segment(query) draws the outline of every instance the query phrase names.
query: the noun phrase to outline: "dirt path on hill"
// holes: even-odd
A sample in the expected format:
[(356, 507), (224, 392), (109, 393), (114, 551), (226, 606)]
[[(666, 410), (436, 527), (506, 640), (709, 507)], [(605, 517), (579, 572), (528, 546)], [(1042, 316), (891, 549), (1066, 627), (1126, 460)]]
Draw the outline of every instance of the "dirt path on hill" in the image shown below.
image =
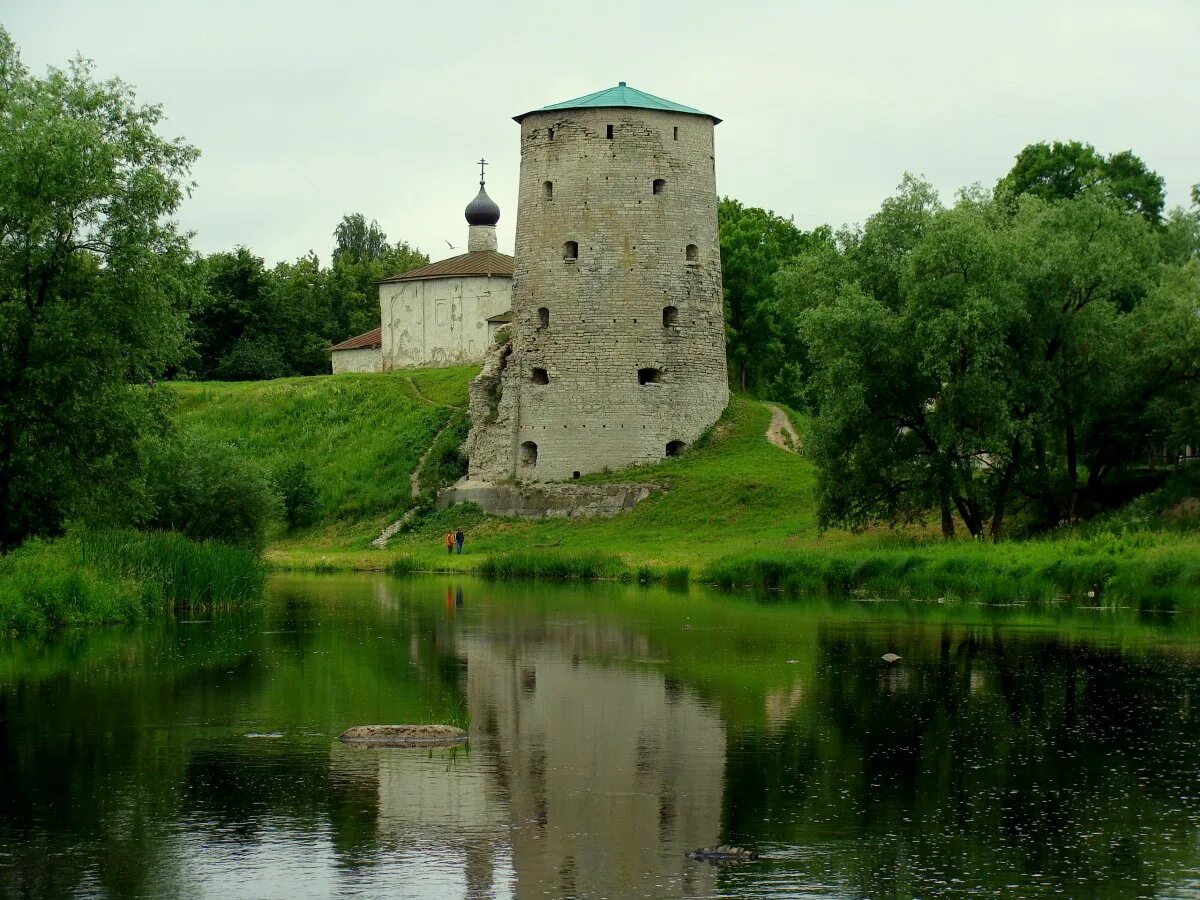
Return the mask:
[(772, 418), (766, 433), (767, 439), (776, 446), (788, 452), (795, 453), (799, 452), (801, 444), (799, 436), (785, 412), (777, 406), (768, 404), (772, 412)]
[(442, 434), (454, 424), (455, 417), (451, 416), (450, 418), (436, 434), (429, 445), (419, 458), (413, 471), (410, 475), (410, 494), (413, 500), (418, 498), (420, 494), (419, 482), (421, 473), (428, 455), (436, 445)]
[[(429, 453), (445, 431), (454, 425), (455, 417), (452, 415), (437, 433), (429, 445), (419, 458), (413, 471), (410, 475), (410, 496), (415, 502), (420, 496), (420, 476)], [(384, 528), (380, 535), (371, 542), (371, 546), (380, 549), (385, 548), (390, 540), (416, 512), (417, 507), (415, 506), (405, 512), (401, 517)]]

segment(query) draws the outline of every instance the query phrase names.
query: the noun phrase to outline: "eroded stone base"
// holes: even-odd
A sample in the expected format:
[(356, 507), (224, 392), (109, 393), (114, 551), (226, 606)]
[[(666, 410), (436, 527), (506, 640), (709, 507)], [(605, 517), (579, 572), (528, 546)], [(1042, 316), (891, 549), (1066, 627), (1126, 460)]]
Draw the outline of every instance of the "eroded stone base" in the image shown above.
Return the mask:
[(550, 517), (571, 518), (610, 517), (632, 508), (661, 488), (651, 484), (587, 484), (553, 483), (523, 485), (465, 480), (439, 492), (436, 506), (441, 509), (459, 502), (474, 502), (492, 515), (538, 518)]

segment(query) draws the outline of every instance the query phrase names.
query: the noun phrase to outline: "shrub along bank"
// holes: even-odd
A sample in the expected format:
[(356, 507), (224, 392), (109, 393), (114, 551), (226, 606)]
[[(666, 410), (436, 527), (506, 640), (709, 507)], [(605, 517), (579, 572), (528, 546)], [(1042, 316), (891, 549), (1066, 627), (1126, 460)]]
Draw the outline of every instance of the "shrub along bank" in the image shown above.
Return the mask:
[(175, 533), (116, 530), (88, 531), (79, 529), (56, 541), (31, 540), (0, 559), (0, 632), (15, 633), (69, 625), (110, 624), (139, 621), (166, 608), (191, 609), (238, 605), (259, 599), (263, 589), (264, 565), (253, 551), (216, 542), (195, 542)]

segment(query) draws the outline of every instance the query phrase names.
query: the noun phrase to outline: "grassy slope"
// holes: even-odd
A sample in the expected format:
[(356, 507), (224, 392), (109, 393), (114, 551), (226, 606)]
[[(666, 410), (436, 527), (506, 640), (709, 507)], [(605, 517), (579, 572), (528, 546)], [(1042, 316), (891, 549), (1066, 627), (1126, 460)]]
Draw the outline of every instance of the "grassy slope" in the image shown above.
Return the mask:
[[(933, 529), (881, 530), (858, 535), (817, 531), (814, 506), (815, 473), (812, 464), (765, 441), (770, 409), (755, 401), (735, 396), (721, 422), (682, 458), (585, 480), (653, 481), (668, 489), (621, 517), (598, 520), (490, 520), (458, 509), (432, 514), (381, 552), (367, 546), (382, 525), (407, 508), (408, 471), (450, 412), (415, 396), (404, 374), (299, 379), (260, 385), (183, 386), (182, 417), (274, 458), (304, 458), (317, 472), (325, 506), (335, 515), (320, 527), (274, 540), (267, 558), (278, 567), (382, 569), (397, 560), (428, 570), (474, 570), (487, 559), (516, 552), (571, 561), (604, 556), (620, 568), (688, 569), (692, 578), (789, 590), (865, 588), (882, 593), (910, 584), (935, 597), (942, 591), (988, 596), (1043, 596), (1062, 589), (1085, 593), (1093, 584), (1110, 583), (1150, 588), (1179, 584), (1200, 589), (1200, 542), (1195, 533), (1111, 532), (991, 545), (961, 540), (945, 545)], [(425, 398), (450, 405), (463, 406), (470, 368), (407, 372)], [(461, 522), (468, 532), (467, 554), (448, 558), (441, 543), (442, 534)], [(306, 417), (319, 416), (321, 436), (304, 439)]]
[[(694, 565), (722, 554), (784, 547), (801, 536), (816, 537), (812, 497), (815, 474), (807, 460), (772, 446), (763, 438), (771, 413), (757, 402), (735, 397), (725, 418), (691, 453), (662, 463), (584, 480), (652, 481), (668, 488), (664, 494), (644, 502), (629, 514), (607, 520), (480, 521), (478, 517), (449, 512), (435, 515), (415, 532), (397, 537), (386, 551), (375, 551), (345, 539), (348, 535), (325, 529), (274, 542), (267, 558), (280, 565), (304, 567), (320, 563), (356, 568), (383, 567), (398, 556), (415, 557), (426, 566), (476, 567), (484, 553), (531, 549), (549, 545), (572, 550), (617, 553), (630, 564), (660, 566)], [(468, 554), (449, 561), (441, 544), (441, 536), (461, 519), (469, 532)]]
[(306, 462), (320, 491), (321, 517), (326, 535), (337, 535), (346, 546), (365, 545), (389, 521), (409, 506), (409, 477), (419, 458), (454, 411), (445, 407), (465, 405), (467, 384), (475, 368), (449, 368), (413, 372), (282, 379), (268, 382), (171, 384), (178, 397), (176, 417), (183, 424), (238, 447), (274, 469), (296, 461)]

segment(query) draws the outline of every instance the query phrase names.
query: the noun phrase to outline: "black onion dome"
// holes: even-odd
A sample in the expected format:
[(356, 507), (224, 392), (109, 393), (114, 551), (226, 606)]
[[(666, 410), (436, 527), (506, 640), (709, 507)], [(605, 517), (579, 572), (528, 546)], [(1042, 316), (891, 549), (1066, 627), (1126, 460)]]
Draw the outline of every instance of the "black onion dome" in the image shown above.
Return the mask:
[(470, 226), (495, 226), (500, 218), (500, 210), (498, 206), (487, 194), (481, 183), (479, 194), (465, 208), (465, 218)]

